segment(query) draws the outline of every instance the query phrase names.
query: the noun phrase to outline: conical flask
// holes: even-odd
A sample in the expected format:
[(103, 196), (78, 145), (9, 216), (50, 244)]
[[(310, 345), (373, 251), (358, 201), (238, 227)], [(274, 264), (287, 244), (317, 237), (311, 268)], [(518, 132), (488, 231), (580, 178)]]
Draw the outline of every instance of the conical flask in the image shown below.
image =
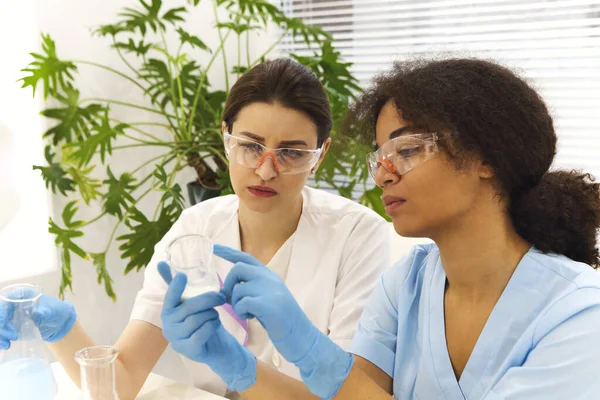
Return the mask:
[(0, 305), (8, 317), (8, 323), (12, 325), (18, 333), (18, 340), (12, 341), (9, 350), (0, 351), (0, 398), (14, 400), (51, 400), (55, 398), (57, 392), (57, 388), (53, 373), (49, 362), (47, 349), (35, 324), (31, 317), (35, 305), (42, 293), (38, 285), (18, 284), (5, 287), (0, 292)]
[(81, 389), (84, 394), (84, 400), (119, 400), (116, 388), (115, 365), (115, 361), (120, 351), (115, 346), (93, 346), (81, 350), (74, 354), (74, 358), (80, 364)]

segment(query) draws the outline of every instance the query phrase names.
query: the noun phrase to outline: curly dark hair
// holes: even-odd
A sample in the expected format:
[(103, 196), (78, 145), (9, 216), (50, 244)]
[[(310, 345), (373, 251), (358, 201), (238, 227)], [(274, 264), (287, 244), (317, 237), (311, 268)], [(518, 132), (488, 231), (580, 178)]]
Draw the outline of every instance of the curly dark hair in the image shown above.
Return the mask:
[(375, 145), (375, 124), (382, 107), (392, 99), (404, 119), (413, 126), (439, 132), (453, 132), (439, 143), (459, 168), (473, 156), (481, 158), (493, 168), (499, 193), (509, 199), (509, 212), (517, 232), (542, 252), (562, 254), (576, 261), (584, 262), (596, 268), (600, 265), (600, 257), (597, 245), (597, 234), (600, 227), (600, 186), (591, 175), (576, 171), (549, 171), (555, 155), (557, 139), (552, 119), (545, 103), (535, 89), (509, 69), (494, 62), (480, 59), (460, 58), (440, 60), (421, 59), (395, 63), (391, 69), (375, 78), (372, 86), (352, 106), (345, 124), (345, 133), (358, 136), (371, 145)]

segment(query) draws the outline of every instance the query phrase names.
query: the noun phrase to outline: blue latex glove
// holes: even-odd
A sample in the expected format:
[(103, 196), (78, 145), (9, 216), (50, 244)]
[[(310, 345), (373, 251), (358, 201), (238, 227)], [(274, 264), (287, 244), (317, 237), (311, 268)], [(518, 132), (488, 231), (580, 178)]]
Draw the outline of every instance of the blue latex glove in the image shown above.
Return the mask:
[(299, 368), (303, 380), (311, 391), (321, 398), (330, 399), (338, 392), (351, 370), (354, 360), (353, 356), (347, 353), (316, 328), (304, 313), (281, 278), (270, 270), (254, 257), (246, 253), (219, 245), (214, 245), (214, 254), (235, 264), (227, 276), (221, 291), (241, 319), (256, 318), (265, 329), (276, 348), (288, 361), (293, 363)]
[(237, 391), (244, 391), (253, 385), (256, 381), (256, 357), (240, 344), (222, 325), (215, 307), (225, 304), (225, 295), (215, 292), (208, 292), (183, 301), (181, 300), (188, 278), (183, 274), (177, 273), (173, 279), (169, 265), (165, 262), (159, 262), (158, 270), (163, 279), (169, 286), (165, 296), (161, 318), (163, 326), (163, 334), (175, 351), (194, 361), (206, 364), (218, 375), (223, 379), (229, 389)]
[[(41, 294), (33, 310), (31, 317), (38, 328), (44, 341), (53, 343), (58, 341), (65, 337), (70, 331), (75, 323), (77, 318), (74, 307), (71, 302), (61, 300), (44, 294)], [(0, 300), (0, 349), (8, 349), (11, 341), (17, 340), (18, 336), (17, 331), (11, 322), (13, 315), (12, 304)], [(15, 300), (26, 297), (29, 298), (38, 293), (18, 292), (13, 296), (9, 293), (8, 298)]]

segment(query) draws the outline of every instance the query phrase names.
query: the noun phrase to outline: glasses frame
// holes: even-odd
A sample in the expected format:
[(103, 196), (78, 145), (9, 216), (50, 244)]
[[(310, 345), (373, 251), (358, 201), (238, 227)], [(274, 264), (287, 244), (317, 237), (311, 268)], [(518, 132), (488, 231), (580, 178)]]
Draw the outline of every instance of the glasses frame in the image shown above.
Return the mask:
[[(324, 147), (324, 145), (317, 149), (301, 149), (289, 147), (283, 147), (275, 149), (268, 148), (262, 144), (252, 140), (233, 135), (227, 131), (223, 131), (225, 153), (227, 157), (231, 162), (230, 153), (236, 144), (229, 145), (232, 140), (255, 144), (261, 147), (262, 151), (262, 155), (254, 166), (250, 166), (236, 161), (238, 164), (251, 169), (257, 169), (262, 165), (267, 158), (271, 158), (276, 171), (281, 174), (288, 175), (303, 173), (309, 171), (318, 163)], [(284, 150), (291, 150), (303, 153), (310, 154), (312, 158), (308, 164), (306, 169), (295, 171), (287, 171), (282, 169), (277, 157), (277, 153)]]

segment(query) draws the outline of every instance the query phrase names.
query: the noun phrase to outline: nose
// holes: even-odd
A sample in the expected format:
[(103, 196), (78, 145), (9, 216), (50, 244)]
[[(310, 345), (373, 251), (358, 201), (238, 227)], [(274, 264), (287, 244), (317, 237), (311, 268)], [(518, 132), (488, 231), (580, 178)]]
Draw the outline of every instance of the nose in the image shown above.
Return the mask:
[(400, 179), (399, 175), (391, 172), (382, 165), (378, 168), (374, 179), (377, 186), (383, 188), (387, 185), (397, 183)]
[(259, 166), (255, 169), (256, 174), (260, 176), (263, 181), (268, 181), (276, 177), (278, 173), (275, 163), (271, 155), (265, 157), (265, 158)]

